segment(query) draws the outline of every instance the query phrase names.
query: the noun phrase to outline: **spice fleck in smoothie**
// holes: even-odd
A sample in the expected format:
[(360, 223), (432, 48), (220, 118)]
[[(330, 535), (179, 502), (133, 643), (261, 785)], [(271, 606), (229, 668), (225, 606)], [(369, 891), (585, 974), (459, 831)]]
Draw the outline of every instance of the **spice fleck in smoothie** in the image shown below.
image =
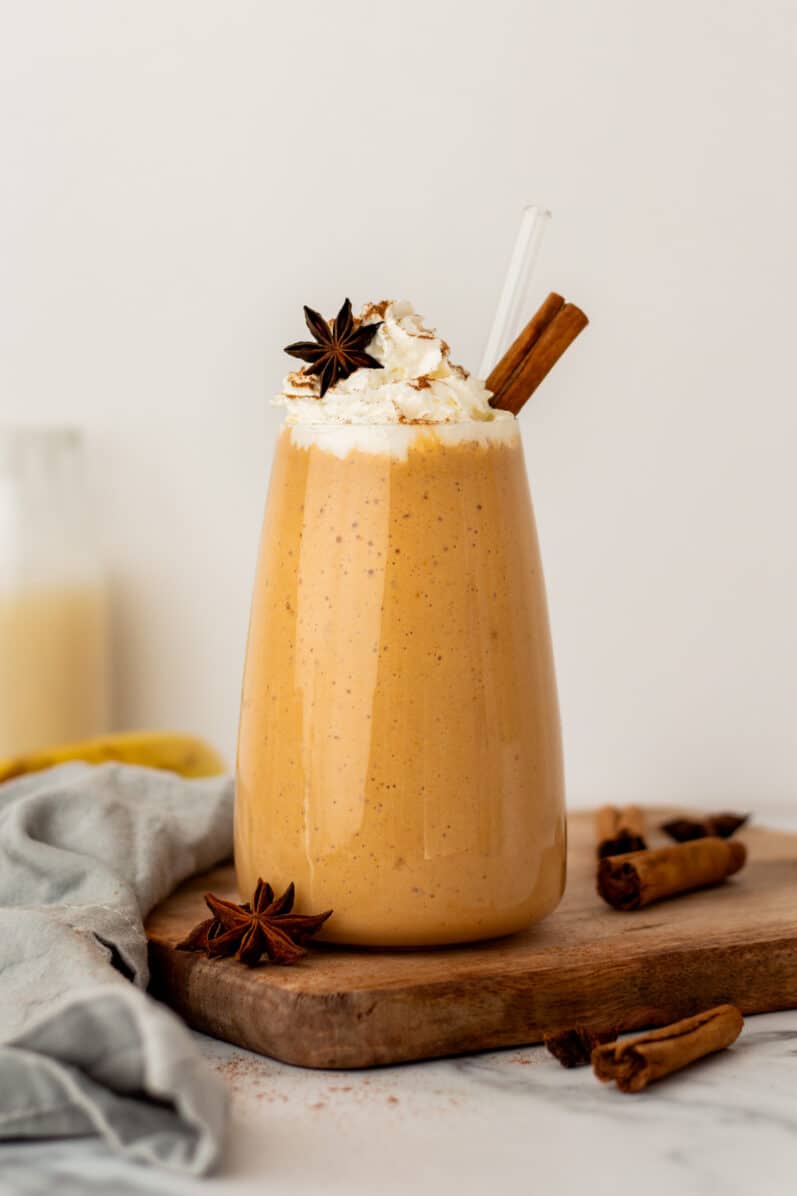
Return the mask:
[[(518, 427), (513, 415), (489, 407), (490, 392), (449, 359), (448, 346), (403, 302), (367, 306), (356, 321), (345, 306), (338, 315), (338, 352), (312, 356), (312, 341), (302, 350), (309, 367), (289, 375), (277, 400), (288, 409), (271, 476), (252, 607), (241, 715), (236, 806), (236, 863), (240, 889), (250, 893), (261, 876), (280, 889), (293, 881), (306, 907), (335, 909), (322, 938), (374, 946), (446, 944), (512, 933), (553, 911), (564, 888), (565, 839), (560, 729), (543, 579)], [(334, 338), (336, 328), (310, 312), (311, 331)]]

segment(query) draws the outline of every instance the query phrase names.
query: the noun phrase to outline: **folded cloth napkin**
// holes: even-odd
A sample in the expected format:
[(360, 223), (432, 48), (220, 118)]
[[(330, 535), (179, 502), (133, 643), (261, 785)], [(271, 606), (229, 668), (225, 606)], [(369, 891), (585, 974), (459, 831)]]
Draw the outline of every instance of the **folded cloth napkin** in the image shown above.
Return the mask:
[(133, 1159), (192, 1174), (207, 1173), (219, 1157), (226, 1122), (227, 1098), (223, 1085), (202, 1058), (190, 1034), (176, 1016), (145, 994), (148, 972), (143, 917), (183, 879), (231, 855), (233, 785), (228, 777), (188, 781), (170, 773), (128, 766), (69, 764), (0, 784), (0, 1140), (99, 1135), (107, 1145)]

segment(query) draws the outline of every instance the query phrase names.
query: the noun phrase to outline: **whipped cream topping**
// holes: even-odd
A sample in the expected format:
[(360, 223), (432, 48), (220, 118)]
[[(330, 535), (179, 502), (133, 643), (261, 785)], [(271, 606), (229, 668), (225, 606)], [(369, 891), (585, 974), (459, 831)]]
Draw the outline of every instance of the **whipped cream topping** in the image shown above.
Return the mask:
[(426, 327), (409, 302), (386, 301), (365, 305), (358, 319), (364, 324), (381, 323), (366, 351), (383, 365), (382, 369), (360, 368), (331, 387), (321, 399), (319, 380), (299, 370), (287, 374), (282, 390), (272, 401), (287, 408), (286, 422), (293, 424), (399, 424), (422, 425), (494, 420), (508, 414), (489, 407), (491, 392), (463, 368), (451, 362), (449, 346), (432, 330)]

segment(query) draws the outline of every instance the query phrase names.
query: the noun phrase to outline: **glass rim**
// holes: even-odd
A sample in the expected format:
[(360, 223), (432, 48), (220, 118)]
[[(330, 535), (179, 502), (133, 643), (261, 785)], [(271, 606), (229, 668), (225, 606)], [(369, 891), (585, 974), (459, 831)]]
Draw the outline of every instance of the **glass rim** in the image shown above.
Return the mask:
[(280, 423), (280, 429), (322, 430), (326, 432), (345, 432), (373, 430), (390, 430), (412, 432), (470, 427), (481, 428), (489, 428), (519, 423), (517, 416), (510, 411), (502, 411), (501, 417), (487, 420), (479, 419), (469, 419), (452, 421), (404, 422), (394, 421), (366, 422), (362, 421), (346, 423), (340, 422), (314, 421), (290, 419), (287, 415)]

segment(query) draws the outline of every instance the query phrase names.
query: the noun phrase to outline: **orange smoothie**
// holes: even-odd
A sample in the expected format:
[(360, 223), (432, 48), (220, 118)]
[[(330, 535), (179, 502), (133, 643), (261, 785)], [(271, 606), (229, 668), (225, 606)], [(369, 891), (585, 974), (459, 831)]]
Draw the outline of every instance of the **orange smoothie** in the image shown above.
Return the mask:
[(543, 579), (519, 433), (512, 418), (490, 424), (368, 430), (383, 447), (342, 449), (350, 429), (331, 428), (297, 438), (289, 427), (281, 433), (271, 479), (252, 610), (240, 727), (236, 821), (236, 861), (241, 892), (250, 893), (261, 875), (280, 888), (293, 880), (307, 909), (334, 908), (324, 938), (352, 943), (389, 946), (450, 943), (510, 933), (552, 912), (564, 887), (565, 833), (560, 730)]

